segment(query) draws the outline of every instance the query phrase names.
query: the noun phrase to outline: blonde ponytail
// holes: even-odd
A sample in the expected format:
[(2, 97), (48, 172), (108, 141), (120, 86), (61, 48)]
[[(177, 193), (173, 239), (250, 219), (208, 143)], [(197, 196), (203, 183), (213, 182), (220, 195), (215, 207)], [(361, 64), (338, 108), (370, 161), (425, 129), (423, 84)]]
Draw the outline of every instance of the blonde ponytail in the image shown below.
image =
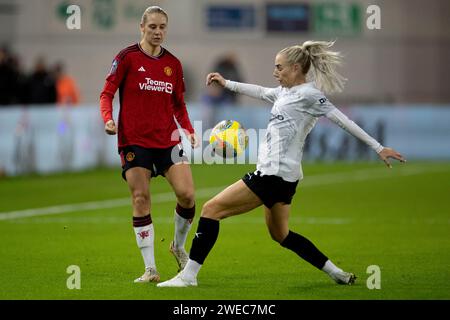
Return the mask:
[(334, 42), (316, 41), (306, 41), (301, 45), (297, 45), (280, 50), (280, 54), (284, 54), (288, 62), (293, 63), (299, 63), (303, 72), (310, 80), (314, 81), (317, 87), (322, 91), (326, 93), (341, 92), (347, 79), (346, 79), (336, 71), (336, 67), (341, 65), (342, 55), (338, 52), (329, 50), (329, 48), (333, 46)]

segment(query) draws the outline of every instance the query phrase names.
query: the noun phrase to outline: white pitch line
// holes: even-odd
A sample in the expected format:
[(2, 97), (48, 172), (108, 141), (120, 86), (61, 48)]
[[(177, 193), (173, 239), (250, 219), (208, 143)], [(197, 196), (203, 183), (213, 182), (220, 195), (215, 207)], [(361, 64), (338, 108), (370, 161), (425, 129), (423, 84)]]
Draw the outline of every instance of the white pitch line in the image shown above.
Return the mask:
[[(433, 172), (447, 171), (443, 168), (409, 167), (399, 168), (398, 167), (391, 170), (384, 168), (368, 169), (319, 175), (307, 176), (299, 185), (301, 188), (306, 187), (319, 186), (351, 181), (363, 181), (414, 175)], [(70, 204), (38, 208), (5, 212), (0, 212), (0, 221), (47, 215), (54, 215), (66, 213), (104, 209), (131, 206), (131, 202), (130, 198), (114, 199)], [(227, 186), (205, 188), (196, 190), (196, 199), (202, 199), (212, 197), (227, 187)], [(152, 195), (152, 203), (163, 203), (176, 200), (173, 192), (167, 192)]]
[[(115, 208), (120, 207), (131, 206), (131, 202), (130, 198), (121, 198), (117, 199), (78, 203), (47, 207), (5, 212), (0, 212), (0, 221), (5, 220), (24, 218), (47, 215), (53, 215), (74, 212), (94, 210)], [(213, 196), (225, 188), (226, 186), (221, 187), (215, 187), (196, 190), (196, 198), (201, 199)], [(173, 192), (167, 192), (165, 193), (160, 193), (152, 195), (151, 202), (154, 203), (163, 203), (173, 201), (176, 199)]]

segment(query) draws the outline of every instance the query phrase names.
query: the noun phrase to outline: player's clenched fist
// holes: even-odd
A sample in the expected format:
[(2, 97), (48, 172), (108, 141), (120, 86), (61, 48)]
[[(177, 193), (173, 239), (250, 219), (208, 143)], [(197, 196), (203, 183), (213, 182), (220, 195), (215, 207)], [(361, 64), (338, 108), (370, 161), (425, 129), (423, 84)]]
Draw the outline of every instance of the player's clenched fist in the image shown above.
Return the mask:
[(114, 120), (110, 120), (106, 122), (105, 127), (105, 132), (110, 135), (115, 135), (117, 133), (117, 129)]

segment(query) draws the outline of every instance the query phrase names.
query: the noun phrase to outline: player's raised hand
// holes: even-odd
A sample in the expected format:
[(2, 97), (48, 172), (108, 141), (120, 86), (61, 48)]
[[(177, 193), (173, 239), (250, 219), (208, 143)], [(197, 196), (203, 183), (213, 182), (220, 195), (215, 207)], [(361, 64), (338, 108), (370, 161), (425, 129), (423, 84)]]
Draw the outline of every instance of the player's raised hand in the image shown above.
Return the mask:
[(105, 132), (110, 135), (115, 135), (117, 133), (117, 129), (114, 120), (110, 120), (106, 122), (105, 127)]
[(207, 75), (206, 84), (208, 86), (212, 84), (214, 82), (218, 84), (223, 87), (225, 86), (226, 81), (222, 76), (220, 73), (214, 72), (215, 73), (210, 73)]
[(380, 151), (379, 156), (385, 163), (389, 168), (392, 168), (392, 166), (390, 162), (389, 163), (389, 158), (392, 158), (398, 160), (403, 163), (406, 162), (406, 159), (398, 152), (391, 148), (383, 148), (381, 152)]

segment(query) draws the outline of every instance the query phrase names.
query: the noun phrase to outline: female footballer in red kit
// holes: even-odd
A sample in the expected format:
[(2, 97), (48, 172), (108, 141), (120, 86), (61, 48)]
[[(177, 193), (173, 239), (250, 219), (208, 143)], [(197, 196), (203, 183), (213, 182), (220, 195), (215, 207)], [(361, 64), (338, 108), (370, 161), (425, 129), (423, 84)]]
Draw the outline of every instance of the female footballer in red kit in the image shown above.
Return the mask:
[[(183, 269), (188, 259), (184, 246), (195, 213), (194, 186), (190, 167), (181, 145), (175, 118), (186, 133), (192, 147), (197, 147), (197, 140), (187, 112), (183, 94), (185, 90), (182, 67), (180, 61), (166, 49), (162, 45), (167, 33), (168, 15), (161, 7), (151, 6), (145, 10), (140, 23), (142, 38), (140, 42), (124, 49), (115, 58), (100, 97), (100, 108), (106, 133), (110, 135), (118, 134), (118, 149), (122, 164), (122, 176), (127, 182), (131, 193), (133, 212), (133, 225), (137, 243), (145, 263), (145, 273), (134, 282), (158, 282), (160, 278), (156, 267), (154, 255), (154, 229), (151, 216), (150, 182), (152, 178), (161, 175), (165, 177), (175, 193), (177, 200), (174, 217), (175, 223), (174, 239), (170, 245), (170, 252), (175, 256), (179, 270)], [(112, 99), (119, 88), (120, 109), (117, 126), (112, 114)]]

